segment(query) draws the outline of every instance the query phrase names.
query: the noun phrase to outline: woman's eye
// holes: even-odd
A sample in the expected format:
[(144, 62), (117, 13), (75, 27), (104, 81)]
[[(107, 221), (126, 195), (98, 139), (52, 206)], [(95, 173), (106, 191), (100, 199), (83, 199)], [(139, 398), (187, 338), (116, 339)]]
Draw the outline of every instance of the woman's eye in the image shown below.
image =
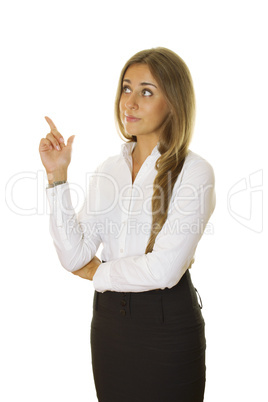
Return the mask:
[(150, 90), (146, 89), (145, 88), (142, 92), (143, 95), (147, 97), (154, 95), (153, 94)]
[(124, 86), (123, 88), (123, 92), (126, 93), (130, 93), (131, 91), (129, 87), (128, 86)]

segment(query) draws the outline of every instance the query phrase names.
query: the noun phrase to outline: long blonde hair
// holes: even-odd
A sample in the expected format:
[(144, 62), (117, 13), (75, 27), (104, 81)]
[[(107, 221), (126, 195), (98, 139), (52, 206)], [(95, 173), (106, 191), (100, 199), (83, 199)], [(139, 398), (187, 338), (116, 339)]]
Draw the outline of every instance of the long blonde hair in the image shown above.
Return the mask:
[(161, 155), (157, 160), (155, 166), (157, 173), (153, 185), (152, 208), (152, 224), (150, 237), (146, 249), (145, 253), (152, 252), (157, 234), (159, 233), (167, 218), (169, 204), (173, 188), (178, 176), (182, 169), (192, 136), (195, 117), (195, 97), (192, 79), (190, 72), (186, 64), (177, 54), (170, 50), (162, 47), (158, 47), (152, 49), (144, 50), (137, 53), (128, 60), (122, 70), (119, 80), (115, 103), (115, 117), (119, 133), (128, 141), (125, 142), (137, 141), (136, 137), (126, 133), (120, 117), (120, 110), (119, 106), (122, 90), (123, 79), (128, 68), (134, 64), (146, 64), (159, 85), (171, 110), (164, 124), (159, 140), (158, 149)]

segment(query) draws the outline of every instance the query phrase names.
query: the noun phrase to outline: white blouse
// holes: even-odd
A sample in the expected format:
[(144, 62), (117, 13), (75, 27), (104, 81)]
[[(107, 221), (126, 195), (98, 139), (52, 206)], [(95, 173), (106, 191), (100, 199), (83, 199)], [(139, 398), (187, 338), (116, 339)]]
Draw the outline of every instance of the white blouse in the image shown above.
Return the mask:
[(50, 219), (50, 231), (61, 263), (66, 270), (73, 272), (85, 266), (95, 255), (102, 242), (103, 248), (100, 259), (107, 261), (99, 266), (93, 278), (94, 288), (98, 291), (139, 292), (174, 286), (192, 264), (196, 248), (208, 221), (215, 207), (214, 174), (212, 167), (206, 160), (189, 150), (182, 169), (173, 188), (167, 219), (156, 239), (152, 252), (145, 254), (146, 247), (150, 236), (152, 220), (151, 204), (154, 179), (157, 173), (155, 164), (160, 155), (157, 145), (141, 167), (132, 185), (132, 152), (137, 142), (122, 143), (120, 154), (109, 158), (100, 165), (90, 177), (86, 198), (82, 209), (76, 214), (72, 205), (69, 184), (65, 183), (46, 190), (51, 212)]

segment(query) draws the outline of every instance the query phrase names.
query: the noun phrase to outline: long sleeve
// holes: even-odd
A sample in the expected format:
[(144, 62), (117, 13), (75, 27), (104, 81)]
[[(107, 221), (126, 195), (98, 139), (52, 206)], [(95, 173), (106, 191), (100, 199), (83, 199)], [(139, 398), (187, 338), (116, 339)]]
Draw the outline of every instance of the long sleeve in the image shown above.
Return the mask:
[(190, 265), (195, 253), (196, 248), (215, 207), (215, 182), (213, 170), (209, 163), (202, 158), (198, 158), (190, 163), (177, 185), (174, 186), (166, 222), (157, 236), (152, 252), (146, 254), (119, 258), (101, 264), (93, 278), (94, 288), (101, 293), (108, 290), (114, 291), (133, 292), (146, 291), (158, 288), (172, 287), (178, 282)]
[(96, 217), (94, 212), (98, 193), (95, 179), (93, 175), (89, 182), (87, 197), (82, 208), (78, 214), (76, 214), (72, 204), (71, 198), (70, 187), (68, 183), (62, 184), (46, 190), (48, 202), (50, 207), (50, 231), (60, 262), (65, 269), (71, 272), (78, 270), (87, 264), (95, 255), (101, 242), (101, 237), (98, 231), (98, 227)]

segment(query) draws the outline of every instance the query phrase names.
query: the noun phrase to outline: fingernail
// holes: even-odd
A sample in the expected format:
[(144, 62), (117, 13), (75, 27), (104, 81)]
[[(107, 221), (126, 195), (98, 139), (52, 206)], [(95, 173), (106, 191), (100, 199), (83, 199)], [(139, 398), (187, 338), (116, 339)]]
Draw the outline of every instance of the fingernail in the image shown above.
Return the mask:
[(57, 145), (56, 148), (59, 152), (60, 148), (59, 145), (58, 147)]
[(64, 140), (61, 136), (60, 141), (60, 142), (64, 142)]

